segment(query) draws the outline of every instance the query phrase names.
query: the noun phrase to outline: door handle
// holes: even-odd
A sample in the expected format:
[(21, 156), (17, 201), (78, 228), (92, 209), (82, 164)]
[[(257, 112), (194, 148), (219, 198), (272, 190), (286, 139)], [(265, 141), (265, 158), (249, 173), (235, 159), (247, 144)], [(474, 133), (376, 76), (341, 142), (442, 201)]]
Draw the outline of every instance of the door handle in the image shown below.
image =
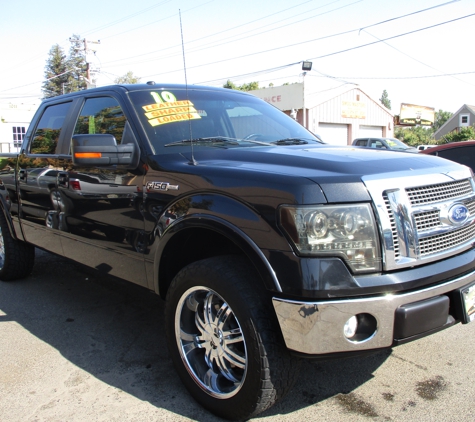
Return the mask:
[(58, 175), (58, 180), (57, 178), (58, 186), (68, 188), (69, 184), (69, 176), (67, 172), (59, 172)]

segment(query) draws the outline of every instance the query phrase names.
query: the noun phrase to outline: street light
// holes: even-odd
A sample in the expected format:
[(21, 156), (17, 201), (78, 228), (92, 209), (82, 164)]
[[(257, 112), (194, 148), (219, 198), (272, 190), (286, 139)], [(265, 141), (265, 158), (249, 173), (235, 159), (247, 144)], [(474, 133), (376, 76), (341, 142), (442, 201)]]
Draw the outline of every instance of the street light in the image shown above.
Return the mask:
[(308, 61), (304, 61), (302, 62), (303, 80), (303, 125), (306, 129), (307, 127), (306, 117), (305, 98), (305, 80), (306, 72), (311, 70), (312, 66), (312, 62)]

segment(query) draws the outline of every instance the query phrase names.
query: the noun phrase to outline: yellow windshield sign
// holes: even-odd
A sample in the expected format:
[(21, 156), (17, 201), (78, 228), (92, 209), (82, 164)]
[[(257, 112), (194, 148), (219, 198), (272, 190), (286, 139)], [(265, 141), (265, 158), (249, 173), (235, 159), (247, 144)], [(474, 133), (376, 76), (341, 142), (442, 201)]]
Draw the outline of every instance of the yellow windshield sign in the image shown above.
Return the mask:
[(143, 107), (146, 116), (152, 126), (156, 126), (175, 122), (192, 120), (197, 119), (201, 119), (201, 117), (195, 108), (192, 102), (188, 100), (182, 100), (178, 101), (174, 95), (166, 90), (160, 93), (161, 94), (153, 92), (151, 96), (155, 99), (156, 103), (144, 106)]

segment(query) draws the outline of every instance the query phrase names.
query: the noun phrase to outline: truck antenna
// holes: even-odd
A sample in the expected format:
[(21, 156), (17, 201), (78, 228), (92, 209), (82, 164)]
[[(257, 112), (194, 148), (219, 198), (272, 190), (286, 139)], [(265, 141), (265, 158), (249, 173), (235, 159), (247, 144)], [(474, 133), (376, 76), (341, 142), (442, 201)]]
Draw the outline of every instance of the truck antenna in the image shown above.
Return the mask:
[[(183, 61), (184, 72), (185, 82), (186, 97), (189, 102), (188, 87), (186, 67), (185, 56), (184, 42), (182, 24), (181, 13), (181, 9), (179, 9), (180, 28), (181, 34), (182, 49)], [(191, 159), (189, 163), (191, 165), (198, 165), (198, 162), (195, 160), (194, 155), (193, 141), (192, 130), (191, 119), (188, 120), (189, 124), (189, 130), (191, 150)]]

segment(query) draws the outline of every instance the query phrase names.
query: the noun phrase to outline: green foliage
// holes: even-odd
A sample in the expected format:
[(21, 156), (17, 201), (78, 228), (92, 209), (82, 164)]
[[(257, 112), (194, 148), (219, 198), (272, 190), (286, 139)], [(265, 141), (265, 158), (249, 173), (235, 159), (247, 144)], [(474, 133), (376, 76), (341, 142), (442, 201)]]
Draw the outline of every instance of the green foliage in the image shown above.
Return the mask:
[(391, 102), (388, 97), (388, 94), (386, 90), (383, 90), (382, 96), (379, 100), (381, 101), (382, 105), (384, 105), (387, 109), (391, 110)]
[(435, 144), (433, 137), (433, 132), (432, 128), (428, 128), (421, 126), (415, 126), (413, 127), (400, 127), (396, 128), (394, 133), (395, 137), (399, 139), (408, 145), (415, 147), (419, 145)]
[(68, 70), (66, 56), (62, 48), (57, 43), (49, 50), (49, 57), (45, 69), (45, 81), (42, 88), (43, 92), (45, 98), (53, 97), (62, 94), (64, 87), (67, 83), (68, 79), (68, 75), (64, 73)]
[(463, 127), (461, 128), (457, 131), (451, 132), (442, 137), (439, 142), (443, 144), (451, 142), (459, 142), (469, 140), (475, 140), (475, 128), (471, 126), (467, 127)]
[(433, 128), (434, 133), (441, 127), (452, 117), (453, 113), (446, 111), (440, 110), (437, 112), (435, 112), (435, 119), (434, 123)]
[(68, 69), (71, 70), (68, 74), (68, 88), (67, 92), (73, 92), (85, 89), (87, 89), (87, 82), (86, 84), (87, 72), (86, 53), (84, 50), (83, 40), (81, 40), (79, 35), (72, 34), (74, 35), (70, 38), (71, 44), (69, 52), (69, 56), (67, 61)]
[(140, 83), (141, 79), (142, 78), (135, 75), (134, 75), (132, 71), (128, 71), (126, 74), (115, 79), (114, 82), (117, 84), (136, 84)]
[(86, 80), (87, 68), (85, 53), (82, 42), (76, 34), (71, 37), (72, 42), (68, 57), (62, 48), (57, 44), (50, 49), (45, 68), (45, 79), (42, 89), (45, 98), (53, 97), (59, 95), (80, 90), (87, 88)]
[(251, 82), (247, 84), (246, 83), (240, 86), (236, 85), (232, 81), (228, 80), (223, 86), (225, 88), (243, 91), (248, 91), (255, 90), (259, 89), (259, 83), (257, 82)]

